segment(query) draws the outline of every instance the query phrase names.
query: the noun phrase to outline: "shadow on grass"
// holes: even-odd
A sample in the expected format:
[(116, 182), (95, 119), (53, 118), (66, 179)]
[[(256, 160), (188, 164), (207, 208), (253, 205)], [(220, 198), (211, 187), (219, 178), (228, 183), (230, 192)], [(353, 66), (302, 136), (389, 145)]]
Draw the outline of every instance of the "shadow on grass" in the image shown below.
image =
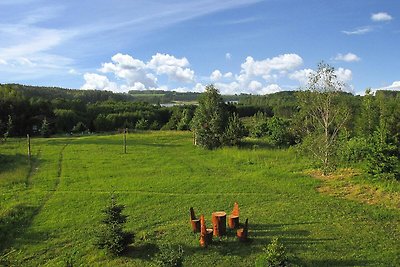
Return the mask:
[(268, 142), (268, 141), (260, 139), (245, 139), (247, 140), (243, 140), (240, 144), (239, 149), (248, 149), (252, 150), (257, 149), (277, 149), (277, 147)]
[[(20, 237), (26, 230), (31, 224), (33, 219), (38, 212), (38, 207), (26, 205), (18, 205), (11, 210), (5, 214), (0, 218), (0, 254), (2, 254), (9, 248), (14, 244), (16, 238)], [(37, 239), (36, 236), (32, 236), (33, 241)]]
[(133, 245), (129, 247), (127, 252), (124, 255), (124, 257), (141, 259), (144, 260), (148, 261), (152, 261), (156, 253), (159, 252), (159, 248), (156, 244), (152, 243), (144, 243), (137, 245)]
[(22, 166), (28, 166), (28, 162), (29, 163), (26, 155), (20, 154), (17, 154), (13, 155), (0, 155), (0, 173), (3, 172), (11, 170), (13, 170)]

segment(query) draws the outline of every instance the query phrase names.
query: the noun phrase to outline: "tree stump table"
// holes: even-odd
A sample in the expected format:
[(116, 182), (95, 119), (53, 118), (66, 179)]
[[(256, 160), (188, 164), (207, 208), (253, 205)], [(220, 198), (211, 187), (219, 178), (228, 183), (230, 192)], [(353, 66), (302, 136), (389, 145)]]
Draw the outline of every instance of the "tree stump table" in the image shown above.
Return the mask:
[(214, 236), (219, 237), (226, 234), (226, 212), (220, 211), (218, 212), (213, 212), (212, 214), (213, 232)]

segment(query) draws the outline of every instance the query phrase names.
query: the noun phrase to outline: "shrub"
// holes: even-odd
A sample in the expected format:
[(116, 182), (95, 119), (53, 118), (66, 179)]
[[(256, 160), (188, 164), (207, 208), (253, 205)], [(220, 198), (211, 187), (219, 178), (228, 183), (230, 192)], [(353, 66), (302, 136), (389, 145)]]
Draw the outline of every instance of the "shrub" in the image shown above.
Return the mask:
[(224, 136), (224, 144), (234, 146), (239, 144), (241, 140), (244, 136), (246, 132), (246, 130), (243, 124), (240, 119), (236, 113), (233, 113), (233, 114), (229, 119), (228, 125), (225, 131)]
[(122, 214), (124, 207), (123, 205), (117, 205), (115, 202), (114, 197), (112, 197), (110, 205), (105, 209), (103, 210), (104, 216), (102, 221), (102, 225), (99, 229), (97, 236), (97, 241), (96, 243), (99, 248), (106, 249), (110, 253), (115, 255), (119, 255), (123, 253), (133, 241), (135, 235), (131, 232), (127, 232), (123, 231), (123, 227), (127, 220), (127, 216)]
[(149, 124), (148, 120), (147, 120), (143, 118), (141, 118), (141, 119), (137, 121), (135, 128), (135, 129), (140, 130), (145, 130), (149, 129)]
[(160, 249), (158, 253), (155, 256), (154, 260), (158, 267), (159, 266), (182, 266), (183, 258), (183, 250), (181, 246), (175, 247), (174, 247), (170, 245), (163, 245), (158, 249)]
[(274, 238), (268, 246), (264, 249), (265, 253), (258, 258), (255, 265), (257, 267), (278, 267), (289, 266), (284, 246), (279, 242), (278, 238)]
[(364, 137), (354, 137), (349, 140), (343, 142), (340, 147), (339, 152), (340, 159), (344, 162), (352, 162), (354, 163), (359, 162), (365, 159), (370, 152), (370, 148), (367, 141)]
[(72, 129), (72, 132), (77, 133), (83, 132), (87, 131), (87, 129), (86, 125), (82, 122), (78, 122)]

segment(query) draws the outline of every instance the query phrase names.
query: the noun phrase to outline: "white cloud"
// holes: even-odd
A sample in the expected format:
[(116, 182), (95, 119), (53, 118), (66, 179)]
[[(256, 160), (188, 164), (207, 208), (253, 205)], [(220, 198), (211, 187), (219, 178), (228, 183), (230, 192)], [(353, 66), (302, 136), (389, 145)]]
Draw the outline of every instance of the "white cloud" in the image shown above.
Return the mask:
[(335, 75), (336, 73), (337, 78), (340, 82), (347, 83), (351, 81), (352, 79), (352, 71), (349, 69), (339, 68), (335, 70)]
[(162, 54), (158, 53), (152, 56), (152, 59), (148, 62), (147, 67), (156, 71), (157, 74), (166, 74), (170, 78), (176, 81), (185, 82), (189, 83), (194, 81), (194, 71), (190, 69), (185, 67), (189, 66), (189, 62), (185, 57), (180, 59), (176, 58), (173, 56), (166, 54)]
[(231, 54), (230, 53), (226, 53), (225, 56), (226, 59), (229, 60), (231, 59)]
[(289, 73), (289, 78), (293, 80), (298, 80), (301, 85), (305, 85), (309, 82), (309, 78), (312, 73), (314, 73), (314, 70), (310, 69), (303, 69), (294, 72), (290, 74)]
[(371, 20), (376, 21), (374, 22), (389, 21), (393, 19), (393, 17), (392, 16), (385, 12), (378, 12), (380, 13), (375, 13), (371, 15)]
[(370, 32), (373, 31), (373, 27), (369, 26), (363, 26), (365, 27), (360, 27), (350, 31), (346, 31), (344, 30), (341, 32), (347, 35), (362, 35)]
[(0, 64), (5, 65), (7, 65), (9, 63), (5, 60), (0, 58)]
[(74, 69), (72, 68), (68, 70), (68, 73), (72, 75), (80, 75), (80, 73)]
[(352, 62), (360, 61), (362, 59), (360, 58), (356, 55), (352, 53), (343, 54), (339, 53), (334, 59), (339, 61)]
[(223, 75), (222, 75), (221, 71), (217, 70), (215, 70), (211, 73), (210, 78), (210, 80), (213, 82), (217, 81), (221, 79)]
[(283, 90), (282, 89), (278, 84), (269, 84), (271, 85), (267, 85), (267, 86), (262, 88), (261, 90), (261, 94), (268, 94), (275, 93)]
[(232, 72), (228, 72), (224, 74), (223, 77), (229, 79), (233, 77), (233, 73)]
[(254, 60), (251, 56), (247, 57), (245, 62), (241, 66), (241, 70), (240, 74), (237, 78), (238, 82), (242, 84), (248, 84), (254, 78), (258, 77), (262, 78), (266, 81), (274, 80), (278, 77), (276, 74), (272, 74), (273, 71), (288, 71), (296, 68), (302, 64), (303, 62), (302, 58), (296, 54), (284, 54), (273, 58), (272, 59), (268, 58), (264, 60), (258, 61)]
[(383, 87), (378, 88), (374, 88), (373, 91), (382, 90), (400, 90), (400, 81), (394, 81), (391, 85)]
[(134, 87), (135, 83), (139, 82), (146, 87), (157, 87), (157, 78), (153, 74), (148, 72), (146, 64), (142, 61), (134, 58), (130, 55), (118, 53), (112, 57), (112, 62), (104, 63), (102, 64), (102, 68), (99, 69), (100, 72), (105, 73), (113, 73), (117, 78), (125, 80), (128, 86)]
[(80, 88), (82, 89), (91, 90), (89, 89), (99, 90), (103, 90), (118, 91), (118, 87), (114, 82), (110, 82), (108, 78), (106, 76), (95, 74), (97, 73), (86, 73), (84, 74), (85, 84)]

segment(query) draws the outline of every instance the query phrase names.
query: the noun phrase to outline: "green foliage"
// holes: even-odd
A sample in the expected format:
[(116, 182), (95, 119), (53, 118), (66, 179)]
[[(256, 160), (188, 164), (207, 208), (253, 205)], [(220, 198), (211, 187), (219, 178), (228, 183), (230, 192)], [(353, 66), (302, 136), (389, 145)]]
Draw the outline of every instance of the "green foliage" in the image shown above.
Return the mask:
[(391, 140), (391, 139), (384, 127), (380, 127), (374, 134), (371, 140), (370, 151), (367, 158), (367, 169), (369, 173), (376, 177), (386, 179), (395, 179), (400, 180), (400, 160), (397, 147)]
[(193, 126), (192, 128), (195, 133), (196, 143), (198, 145), (208, 149), (214, 149), (220, 147), (223, 143), (223, 137), (227, 123), (228, 114), (226, 110), (226, 106), (218, 90), (212, 85), (209, 85), (205, 87), (205, 92), (202, 96), (199, 101), (199, 105), (196, 110), (193, 120)]
[(148, 130), (149, 128), (149, 123), (147, 119), (142, 118), (138, 120), (135, 126), (135, 129), (140, 130)]
[(307, 88), (307, 91), (301, 92), (297, 94), (299, 101), (304, 122), (303, 123), (304, 132), (307, 132), (306, 136), (312, 135), (312, 139), (307, 139), (308, 142), (304, 142), (303, 146), (308, 145), (309, 155), (319, 162), (324, 174), (328, 174), (331, 170), (335, 168), (337, 144), (338, 135), (344, 127), (349, 115), (348, 107), (342, 102), (339, 94), (344, 86), (337, 78), (334, 67), (324, 63), (320, 63), (316, 72), (311, 74)]
[(12, 133), (14, 125), (13, 120), (11, 115), (8, 115), (8, 118), (5, 129), (6, 129), (3, 135), (5, 142), (7, 139)]
[(157, 266), (171, 267), (172, 266), (182, 266), (184, 252), (181, 246), (175, 247), (172, 246), (168, 244), (168, 245), (163, 244), (159, 248), (159, 252), (155, 255), (154, 260)]
[(273, 238), (271, 242), (264, 250), (264, 254), (258, 257), (258, 258), (255, 265), (257, 267), (280, 267), (289, 266), (287, 257), (285, 247), (280, 243), (278, 238)]
[(122, 229), (127, 220), (128, 216), (121, 214), (125, 206), (116, 204), (114, 197), (112, 195), (111, 203), (107, 208), (103, 210), (104, 217), (102, 221), (102, 224), (97, 234), (97, 239), (96, 244), (99, 248), (106, 249), (110, 253), (116, 255), (120, 255), (127, 250), (129, 244), (133, 243), (134, 235), (132, 232), (126, 232)]
[(355, 163), (360, 162), (366, 159), (370, 152), (370, 145), (366, 138), (357, 136), (347, 140), (343, 140), (340, 145), (338, 153), (339, 153), (340, 159), (342, 162), (349, 163)]
[(79, 122), (72, 128), (72, 132), (77, 133), (79, 133), (84, 132), (88, 130), (86, 126), (83, 122), (79, 121), (81, 122)]
[(229, 118), (228, 125), (225, 131), (224, 136), (224, 144), (232, 146), (235, 146), (239, 144), (241, 140), (245, 135), (246, 133), (246, 129), (243, 124), (239, 117), (236, 113), (233, 113)]
[(291, 133), (290, 128), (290, 121), (286, 119), (280, 118), (276, 116), (273, 117), (268, 119), (267, 123), (268, 133), (269, 136), (274, 145), (279, 146), (287, 146), (291, 145), (295, 143), (293, 134)]
[(265, 136), (268, 134), (268, 118), (264, 113), (258, 112), (253, 116), (252, 121), (252, 126), (250, 130), (250, 135), (257, 138)]
[(49, 123), (48, 122), (46, 117), (45, 117), (42, 122), (41, 129), (40, 127), (40, 132), (42, 136), (43, 137), (48, 138), (50, 135)]

